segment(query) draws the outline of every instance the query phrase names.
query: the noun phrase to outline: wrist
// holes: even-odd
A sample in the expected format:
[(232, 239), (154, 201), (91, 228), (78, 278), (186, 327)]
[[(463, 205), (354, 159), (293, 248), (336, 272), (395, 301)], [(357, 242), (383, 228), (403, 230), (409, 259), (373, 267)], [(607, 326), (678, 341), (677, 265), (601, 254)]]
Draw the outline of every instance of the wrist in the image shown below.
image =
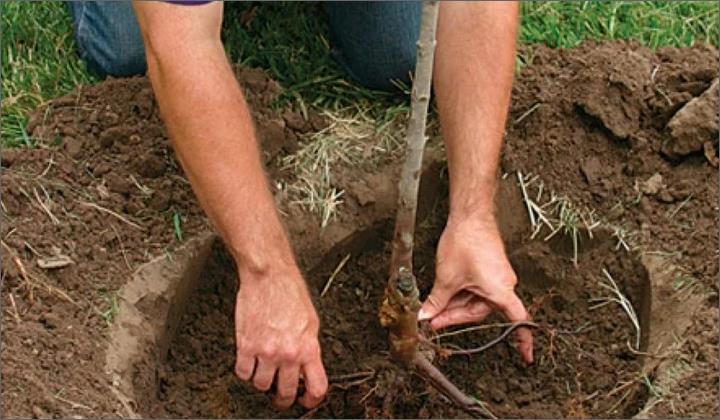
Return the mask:
[(456, 219), (490, 223), (495, 221), (495, 205), (494, 200), (497, 184), (496, 172), (489, 173), (485, 170), (480, 170), (483, 165), (477, 164), (468, 166), (467, 164), (463, 166), (457, 165), (450, 168), (450, 202), (449, 215)]
[(246, 259), (236, 261), (239, 280), (245, 284), (255, 284), (268, 283), (285, 284), (288, 282), (302, 282), (302, 276), (293, 258), (284, 257), (280, 258), (267, 258), (265, 255), (256, 257), (250, 262)]
[(451, 195), (450, 200), (450, 206), (448, 220), (455, 222), (465, 222), (483, 225), (496, 225), (495, 208), (493, 196), (493, 192), (469, 194), (466, 193)]
[(450, 211), (446, 225), (446, 228), (455, 230), (464, 231), (470, 230), (474, 232), (481, 233), (488, 235), (500, 235), (499, 228), (494, 213), (494, 209), (486, 208), (476, 208), (470, 211), (462, 210)]
[[(284, 231), (278, 220), (276, 228), (266, 229), (253, 235), (238, 235), (238, 239), (228, 240), (230, 251), (236, 263), (239, 277), (251, 281), (261, 281), (268, 278), (297, 278), (301, 277), (295, 261), (294, 254)], [(269, 227), (273, 223), (266, 223), (265, 228)]]

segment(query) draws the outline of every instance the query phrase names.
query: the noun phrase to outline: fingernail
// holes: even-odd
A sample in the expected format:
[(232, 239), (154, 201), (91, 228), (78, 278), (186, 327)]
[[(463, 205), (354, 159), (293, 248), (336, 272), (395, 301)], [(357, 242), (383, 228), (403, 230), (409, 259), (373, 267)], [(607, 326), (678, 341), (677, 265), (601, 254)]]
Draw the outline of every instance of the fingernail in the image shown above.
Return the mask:
[(423, 321), (429, 318), (430, 318), (428, 313), (423, 309), (419, 309), (421, 310), (418, 313), (418, 319), (419, 321)]

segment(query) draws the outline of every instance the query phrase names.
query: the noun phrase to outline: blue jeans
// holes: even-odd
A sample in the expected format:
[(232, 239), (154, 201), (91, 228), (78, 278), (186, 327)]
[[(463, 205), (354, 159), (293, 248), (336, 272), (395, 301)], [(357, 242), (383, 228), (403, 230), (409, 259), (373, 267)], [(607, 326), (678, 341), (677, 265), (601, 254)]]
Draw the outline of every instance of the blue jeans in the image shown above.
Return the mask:
[[(327, 2), (325, 7), (329, 17), (330, 34), (334, 56), (355, 80), (368, 88), (387, 90), (393, 90), (392, 79), (409, 83), (409, 73), (414, 69), (417, 39), (419, 34), (421, 3), (414, 2)], [(102, 75), (125, 76), (143, 74), (146, 69), (143, 43), (130, 1), (68, 1), (80, 56), (91, 69)]]

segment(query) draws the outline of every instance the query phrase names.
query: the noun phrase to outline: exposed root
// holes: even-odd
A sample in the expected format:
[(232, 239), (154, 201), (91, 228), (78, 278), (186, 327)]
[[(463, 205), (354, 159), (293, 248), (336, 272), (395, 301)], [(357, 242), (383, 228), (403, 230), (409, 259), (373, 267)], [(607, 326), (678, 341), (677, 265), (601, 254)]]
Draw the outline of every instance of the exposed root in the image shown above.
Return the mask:
[(370, 370), (343, 375), (338, 375), (329, 377), (328, 380), (330, 383), (330, 387), (339, 389), (346, 390), (352, 387), (360, 385), (366, 382), (375, 377), (376, 373), (374, 370)]
[(511, 324), (504, 332), (494, 339), (487, 343), (481, 346), (475, 348), (469, 349), (449, 350), (448, 353), (450, 355), (468, 355), (473, 354), (480, 353), (492, 347), (502, 341), (513, 331), (517, 328), (522, 327), (531, 327), (536, 328), (540, 326), (534, 322), (526, 321), (519, 321)]
[(432, 385), (436, 389), (458, 407), (470, 414), (477, 417), (487, 417), (495, 419), (497, 418), (493, 413), (488, 410), (482, 402), (475, 398), (468, 396), (458, 388), (436, 367), (420, 352), (416, 352), (415, 356), (412, 362), (416, 372)]

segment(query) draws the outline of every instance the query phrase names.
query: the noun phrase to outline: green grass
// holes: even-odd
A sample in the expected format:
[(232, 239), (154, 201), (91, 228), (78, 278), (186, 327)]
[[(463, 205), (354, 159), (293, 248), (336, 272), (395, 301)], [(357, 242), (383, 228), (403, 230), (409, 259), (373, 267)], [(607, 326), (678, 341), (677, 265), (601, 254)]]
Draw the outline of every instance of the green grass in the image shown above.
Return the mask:
[[(291, 100), (298, 104), (323, 108), (333, 108), (360, 103), (364, 105), (380, 104), (374, 107), (379, 112), (390, 104), (396, 108), (399, 99), (390, 99), (388, 95), (363, 89), (346, 79), (343, 72), (331, 58), (326, 22), (319, 5), (310, 3), (268, 3), (259, 6), (255, 17), (246, 28), (240, 25), (240, 15), (251, 6), (246, 3), (226, 4), (225, 24), (222, 32), (231, 60), (265, 68), (287, 91), (281, 100)], [(33, 144), (24, 129), (28, 112), (49, 99), (68, 93), (80, 84), (96, 81), (76, 55), (69, 17), (65, 6), (60, 2), (32, 2), (2, 1), (0, 5), (0, 23), (2, 27), (2, 105), (1, 144), (8, 146), (29, 146)], [(698, 41), (718, 45), (718, 7), (715, 2), (667, 2), (523, 2), (523, 22), (520, 37), (521, 43), (543, 43), (553, 47), (572, 47), (586, 39), (635, 39), (653, 48), (661, 46), (688, 46)]]
[(1, 53), (0, 58), (2, 62), (2, 128), (1, 136), (3, 145), (28, 145), (32, 144), (24, 129), (28, 112), (47, 100), (72, 91), (77, 85), (91, 82), (97, 79), (88, 73), (83, 63), (77, 58), (70, 19), (65, 6), (60, 2), (4, 2), (0, 3), (0, 21), (2, 33)]
[(573, 47), (587, 39), (607, 40), (634, 39), (651, 48), (666, 46), (689, 46), (697, 42), (718, 45), (718, 3), (709, 1), (617, 2), (578, 2), (554, 1), (552, 2), (527, 2), (522, 5), (523, 18), (520, 39), (524, 43), (543, 43), (553, 47)]

